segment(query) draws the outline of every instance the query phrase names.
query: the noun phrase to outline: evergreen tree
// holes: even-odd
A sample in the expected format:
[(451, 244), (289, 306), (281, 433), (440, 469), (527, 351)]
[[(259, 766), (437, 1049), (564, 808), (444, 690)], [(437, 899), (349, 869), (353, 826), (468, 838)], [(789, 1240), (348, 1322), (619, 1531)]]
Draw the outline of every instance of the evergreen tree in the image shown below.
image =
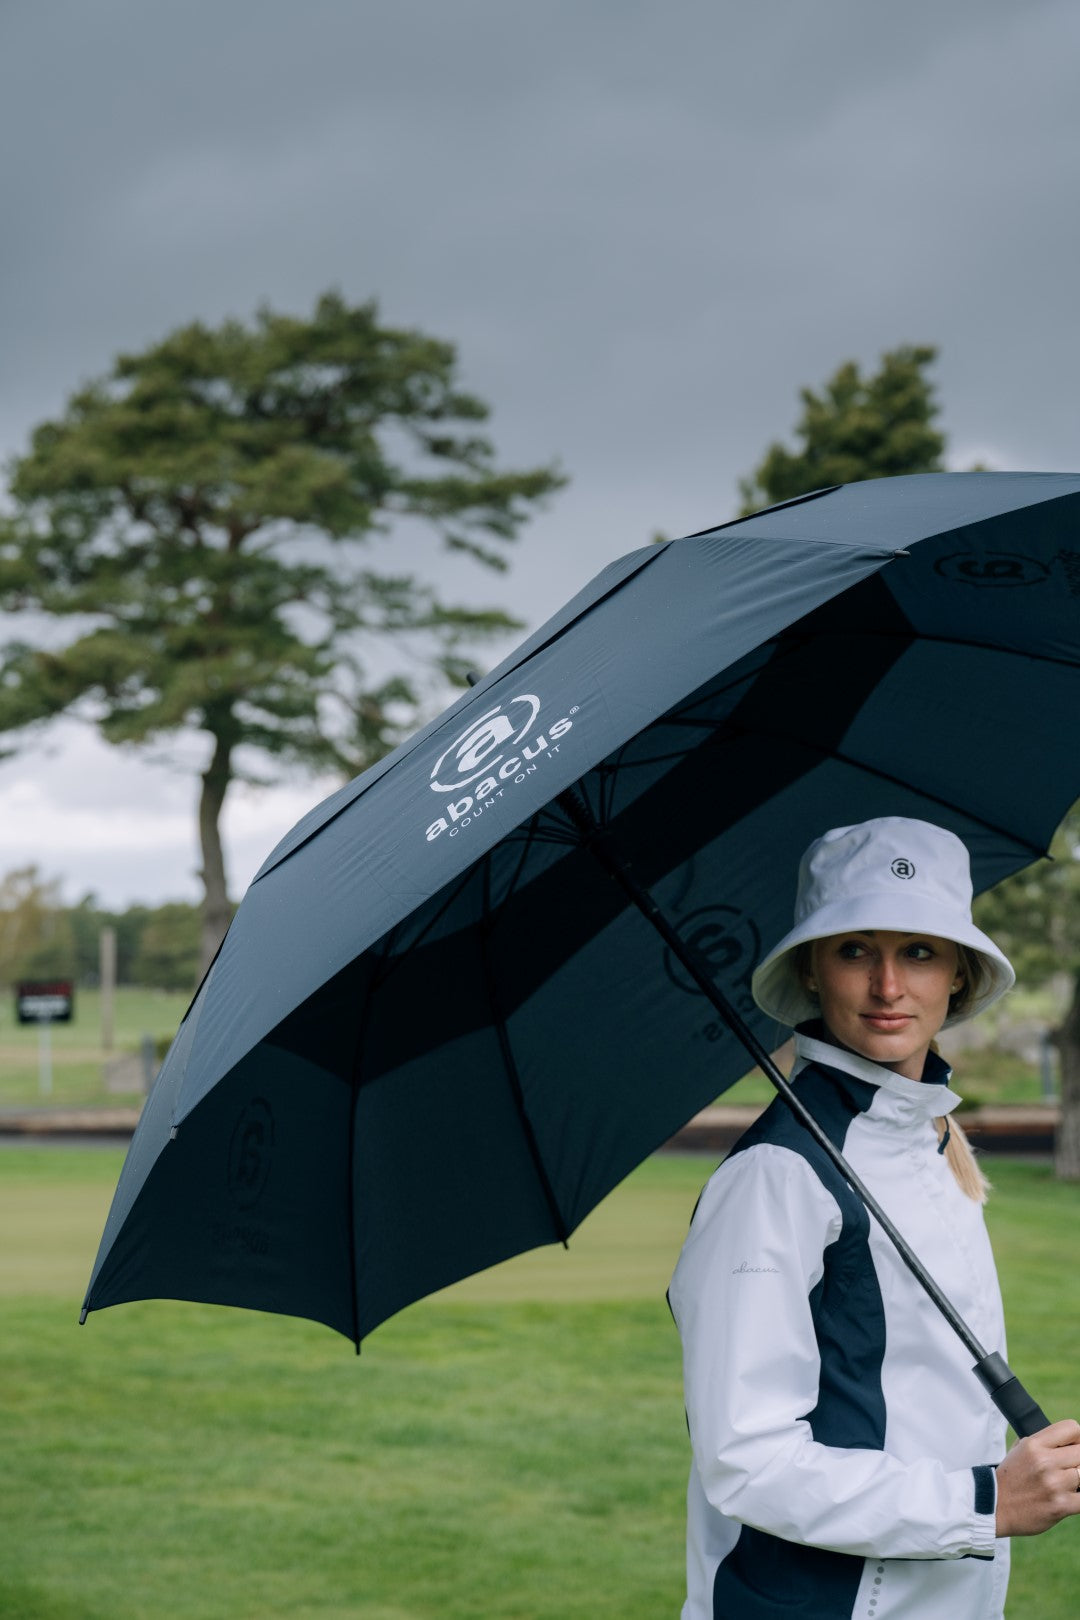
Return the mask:
[(938, 411), (927, 370), (938, 354), (935, 347), (905, 345), (882, 355), (878, 372), (864, 377), (855, 361), (847, 361), (831, 376), (820, 395), (808, 388), (801, 389), (802, 412), (795, 429), (799, 446), (794, 452), (778, 442), (771, 443), (755, 473), (740, 481), (741, 515), (833, 485), (904, 474), (941, 471), (945, 439), (934, 424)]
[[(198, 812), (204, 889), (202, 957), (205, 964), (219, 944), (231, 915), (219, 825), (226, 792), (237, 774), (292, 764), (352, 773), (374, 760), (414, 725), (426, 692), (416, 672), (418, 645), (438, 680), (463, 683), (471, 644), (516, 626), (503, 611), (448, 604), (401, 561), (381, 562), (374, 544), (401, 553), (408, 523), (432, 526), (447, 547), (496, 569), (532, 509), (563, 482), (552, 466), (514, 472), (497, 467), (492, 445), (478, 430), (489, 408), (458, 385), (454, 348), (417, 331), (382, 327), (374, 303), (353, 307), (328, 293), (307, 321), (262, 309), (253, 324), (189, 325), (139, 354), (120, 356), (109, 376), (75, 393), (61, 418), (38, 427), (29, 452), (11, 469), (11, 513), (0, 522), (0, 608), (27, 615), (32, 631), (0, 648), (0, 729), (10, 731), (72, 711), (92, 718), (110, 743), (139, 745), (193, 727), (208, 739)], [(72, 626), (65, 644), (33, 634), (42, 614)], [(387, 647), (405, 635), (410, 662), (388, 669)]]

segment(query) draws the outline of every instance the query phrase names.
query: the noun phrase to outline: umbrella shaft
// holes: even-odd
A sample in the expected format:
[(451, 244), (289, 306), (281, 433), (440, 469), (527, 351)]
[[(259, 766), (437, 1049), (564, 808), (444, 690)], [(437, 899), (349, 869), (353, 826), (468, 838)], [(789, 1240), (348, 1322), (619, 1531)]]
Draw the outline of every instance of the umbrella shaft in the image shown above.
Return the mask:
[(902, 1259), (975, 1359), (974, 1371), (1018, 1434), (1030, 1434), (1048, 1425), (1048, 1420), (998, 1353), (988, 1353), (839, 1150), (793, 1090), (759, 1040), (716, 984), (710, 964), (680, 936), (649, 890), (639, 882), (608, 831), (600, 826), (581, 795), (571, 788), (559, 796), (559, 802), (594, 855), (659, 934), (804, 1127), (817, 1142), (881, 1226)]

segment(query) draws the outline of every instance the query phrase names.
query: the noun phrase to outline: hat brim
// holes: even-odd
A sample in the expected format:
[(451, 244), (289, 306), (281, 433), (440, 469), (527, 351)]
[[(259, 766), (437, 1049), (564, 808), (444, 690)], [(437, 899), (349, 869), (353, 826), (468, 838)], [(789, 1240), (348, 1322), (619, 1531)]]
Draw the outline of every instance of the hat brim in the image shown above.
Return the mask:
[(877, 896), (867, 899), (865, 911), (856, 907), (850, 898), (822, 907), (794, 927), (756, 968), (751, 983), (753, 997), (758, 1007), (779, 1023), (792, 1027), (819, 1015), (820, 1008), (800, 980), (795, 968), (795, 953), (800, 945), (843, 932), (891, 931), (905, 933), (922, 933), (952, 941), (976, 954), (983, 969), (982, 981), (975, 996), (957, 1013), (948, 1015), (942, 1027), (951, 1027), (982, 1012), (1013, 986), (1016, 976), (1010, 963), (993, 941), (966, 919), (958, 919), (955, 911), (943, 907), (936, 916), (924, 897), (888, 899)]

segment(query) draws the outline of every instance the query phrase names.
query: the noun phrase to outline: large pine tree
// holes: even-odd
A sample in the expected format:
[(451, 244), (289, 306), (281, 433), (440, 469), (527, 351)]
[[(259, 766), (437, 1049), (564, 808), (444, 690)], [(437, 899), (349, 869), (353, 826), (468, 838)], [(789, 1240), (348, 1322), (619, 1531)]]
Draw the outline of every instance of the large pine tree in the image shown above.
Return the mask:
[[(253, 324), (187, 325), (141, 353), (119, 357), (110, 375), (73, 395), (61, 419), (40, 425), (10, 478), (11, 509), (0, 525), (0, 608), (28, 615), (29, 630), (0, 650), (0, 728), (8, 732), (68, 712), (83, 713), (115, 744), (140, 744), (192, 727), (208, 739), (198, 815), (204, 889), (203, 960), (210, 959), (230, 917), (219, 821), (229, 784), (252, 761), (355, 771), (379, 756), (414, 722), (422, 694), (414, 661), (388, 659), (386, 647), (403, 634), (426, 649), (427, 670), (463, 683), (469, 645), (514, 626), (503, 611), (450, 605), (409, 569), (401, 528), (417, 521), (436, 530), (445, 545), (496, 569), (529, 513), (563, 481), (553, 467), (505, 471), (480, 430), (489, 408), (457, 383), (455, 348), (420, 332), (383, 327), (373, 303), (353, 307), (329, 293), (306, 320), (261, 310)], [(42, 616), (67, 622), (71, 633), (46, 647), (31, 632)]]

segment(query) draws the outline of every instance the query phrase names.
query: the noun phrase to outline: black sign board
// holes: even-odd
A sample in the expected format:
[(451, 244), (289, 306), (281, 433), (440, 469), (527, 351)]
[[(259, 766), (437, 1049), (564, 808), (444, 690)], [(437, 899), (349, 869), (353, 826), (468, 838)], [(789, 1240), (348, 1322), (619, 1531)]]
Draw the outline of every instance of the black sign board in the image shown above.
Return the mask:
[(70, 1022), (73, 1016), (74, 998), (74, 986), (71, 980), (20, 981), (15, 986), (15, 1007), (17, 1020), (20, 1024), (39, 1023)]

